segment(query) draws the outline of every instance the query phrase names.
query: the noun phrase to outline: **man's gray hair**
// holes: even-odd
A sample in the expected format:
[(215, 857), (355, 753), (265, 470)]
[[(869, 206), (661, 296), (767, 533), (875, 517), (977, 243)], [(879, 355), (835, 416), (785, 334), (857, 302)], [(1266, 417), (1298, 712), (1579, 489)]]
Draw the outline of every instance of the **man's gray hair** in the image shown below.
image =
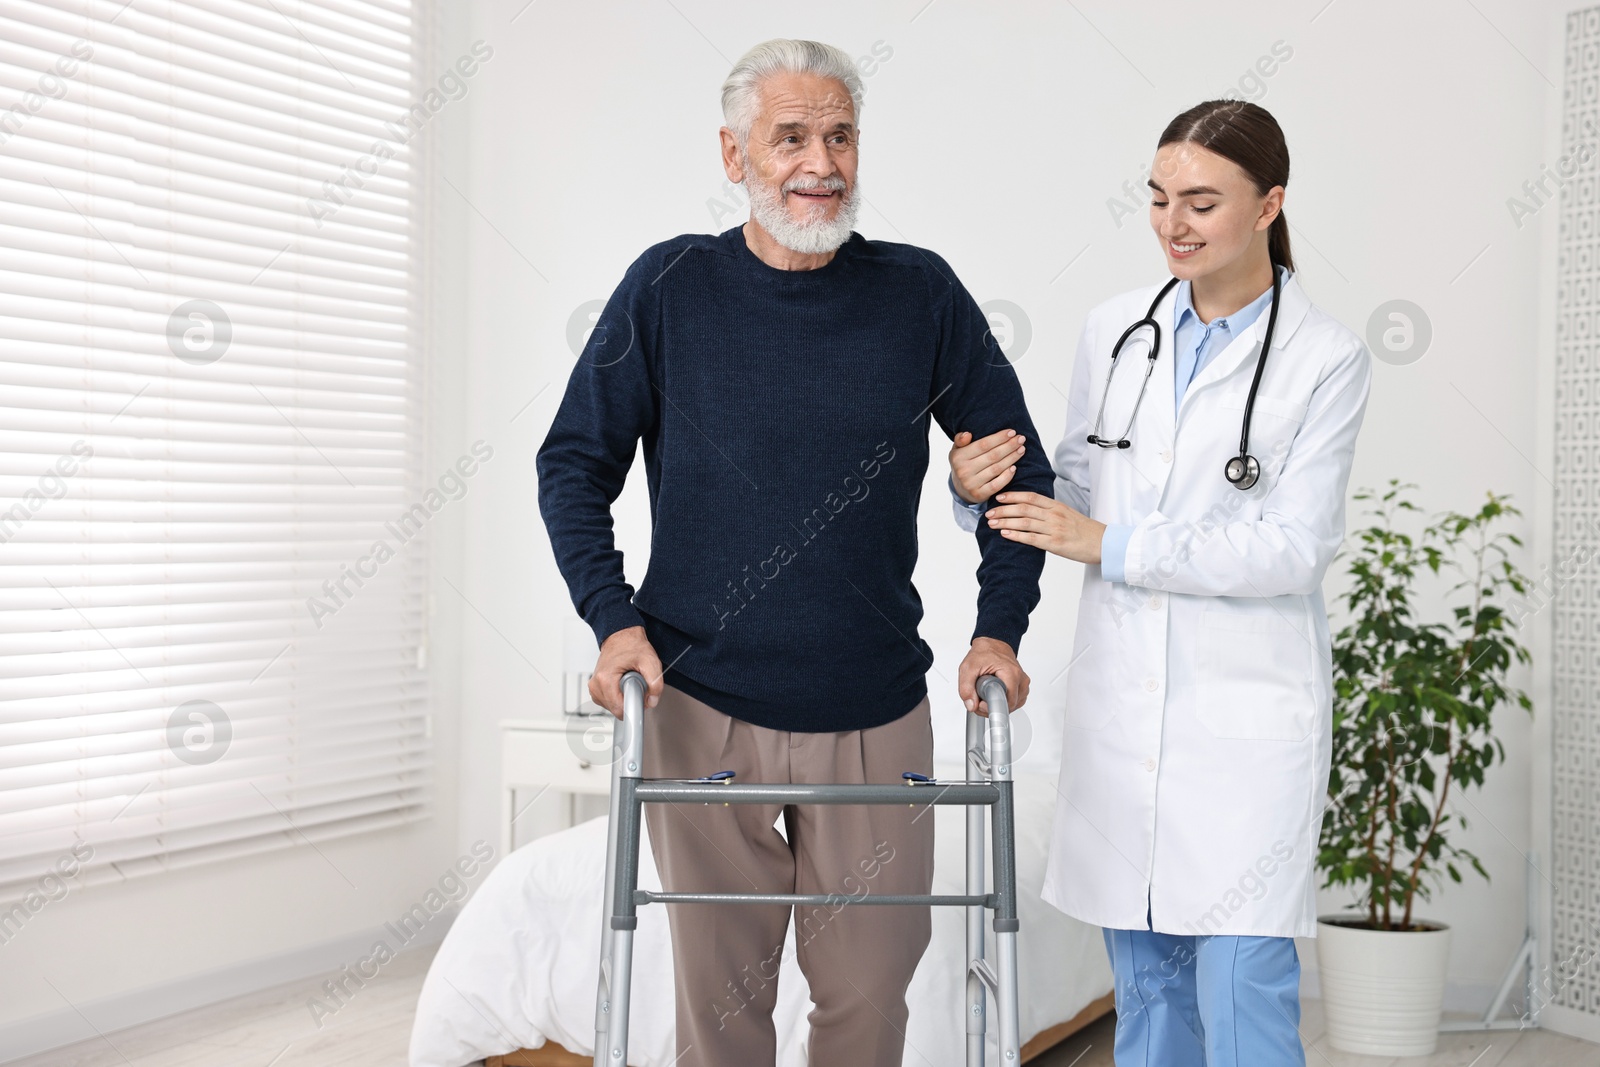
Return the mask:
[(850, 96), (858, 123), (863, 101), (863, 84), (853, 60), (839, 48), (811, 40), (773, 39), (753, 47), (736, 63), (722, 87), (722, 101), (725, 123), (733, 132), (741, 146), (745, 144), (759, 108), (759, 85), (765, 78), (782, 73), (809, 73), (841, 82)]

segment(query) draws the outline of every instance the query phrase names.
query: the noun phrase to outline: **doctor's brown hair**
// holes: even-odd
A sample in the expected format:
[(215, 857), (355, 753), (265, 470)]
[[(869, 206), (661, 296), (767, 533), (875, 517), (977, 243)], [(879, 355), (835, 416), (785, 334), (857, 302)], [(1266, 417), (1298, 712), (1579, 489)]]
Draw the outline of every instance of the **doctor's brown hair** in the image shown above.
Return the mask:
[[(1160, 137), (1158, 149), (1172, 143), (1191, 143), (1207, 149), (1238, 165), (1249, 176), (1262, 196), (1276, 186), (1287, 186), (1291, 163), (1283, 133), (1277, 122), (1267, 110), (1251, 102), (1219, 99), (1204, 102), (1180, 114), (1171, 121)], [(1269, 256), (1273, 263), (1294, 271), (1286, 218), (1281, 209), (1268, 230)]]

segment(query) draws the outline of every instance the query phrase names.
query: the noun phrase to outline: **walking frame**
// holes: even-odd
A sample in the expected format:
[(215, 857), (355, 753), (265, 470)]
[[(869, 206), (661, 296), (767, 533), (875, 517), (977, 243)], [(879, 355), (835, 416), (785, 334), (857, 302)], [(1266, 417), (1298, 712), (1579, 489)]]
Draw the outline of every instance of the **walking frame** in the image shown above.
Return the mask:
[[(831, 905), (921, 905), (966, 907), (966, 1009), (967, 1067), (984, 1067), (987, 997), (994, 996), (998, 1013), (999, 1067), (1020, 1067), (1014, 819), (1010, 718), (1004, 683), (991, 674), (978, 679), (977, 692), (988, 708), (986, 754), (984, 721), (977, 714), (967, 714), (965, 782), (942, 783), (908, 771), (902, 784), (732, 784), (730, 771), (690, 780), (641, 778), (645, 679), (631, 670), (621, 680), (624, 712), (614, 738), (605, 884), (607, 905), (603, 914), (593, 1067), (626, 1067), (633, 937), (638, 907), (649, 903)], [(916, 803), (967, 807), (966, 894), (956, 895), (866, 895), (859, 899), (838, 894), (710, 893), (641, 890), (637, 887), (643, 803), (683, 802), (765, 804), (906, 804), (909, 786)], [(991, 809), (995, 889), (984, 892), (984, 806)], [(992, 911), (996, 943), (996, 967), (984, 959), (984, 911)]]

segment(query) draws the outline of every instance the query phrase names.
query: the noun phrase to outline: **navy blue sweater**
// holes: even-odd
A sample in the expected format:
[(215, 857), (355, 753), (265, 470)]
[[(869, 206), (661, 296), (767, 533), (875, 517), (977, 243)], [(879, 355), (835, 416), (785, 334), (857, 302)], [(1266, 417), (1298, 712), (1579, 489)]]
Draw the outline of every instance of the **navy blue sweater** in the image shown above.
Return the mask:
[[(730, 716), (775, 729), (816, 732), (864, 729), (896, 720), (921, 702), (933, 654), (916, 630), (923, 611), (911, 578), (917, 556), (916, 516), (929, 456), (929, 415), (948, 434), (1016, 428), (1032, 441), (1012, 486), (1050, 496), (1054, 482), (1015, 375), (977, 306), (944, 261), (924, 249), (852, 236), (827, 265), (811, 271), (784, 271), (761, 262), (736, 227), (720, 235), (685, 235), (652, 247), (635, 261), (608, 302), (576, 366), (537, 462), (540, 507), (557, 561), (575, 605), (600, 641), (619, 629), (642, 624), (666, 670), (665, 681)], [(1017, 648), (1038, 595), (1044, 553), (981, 526), (977, 635), (998, 638)], [(610, 514), (642, 440), (653, 526), (648, 571), (637, 592), (626, 582)]]

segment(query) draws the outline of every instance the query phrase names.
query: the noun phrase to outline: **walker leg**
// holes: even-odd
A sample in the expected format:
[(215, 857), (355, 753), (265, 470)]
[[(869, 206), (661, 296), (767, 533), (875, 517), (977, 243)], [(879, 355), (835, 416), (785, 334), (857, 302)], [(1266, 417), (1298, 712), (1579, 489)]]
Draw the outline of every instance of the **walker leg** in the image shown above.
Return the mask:
[(619, 850), (615, 889), (609, 923), (612, 939), (609, 963), (610, 991), (609, 1029), (606, 1044), (597, 1041), (595, 1067), (625, 1067), (627, 1060), (633, 935), (637, 925), (634, 891), (637, 887), (641, 806), (635, 795), (637, 778), (622, 777), (620, 781), (620, 805)]
[(1012, 781), (996, 782), (1000, 792), (999, 802), (994, 807), (994, 860), (997, 903), (994, 920), (997, 954), (997, 1008), (999, 1016), (999, 1067), (1020, 1067), (1020, 1031), (1016, 945), (1018, 925), (1016, 902)]
[[(967, 1007), (966, 1011), (967, 1067), (983, 1067), (985, 1055), (986, 1021), (986, 992), (984, 984), (973, 965), (984, 959), (984, 906), (970, 904), (966, 909), (966, 954), (969, 961), (966, 976)], [(980, 806), (966, 806), (966, 893), (970, 895), (982, 894), (984, 890), (984, 812)], [(981, 717), (969, 713), (967, 717), (967, 748), (966, 775), (969, 782), (981, 780), (975, 755), (982, 756), (984, 745), (984, 726)]]
[(600, 969), (595, 1014), (595, 1067), (603, 1067), (604, 1061), (599, 1051), (608, 1047), (611, 1014), (612, 986), (611, 958), (614, 938), (610, 921), (616, 896), (616, 864), (620, 793), (618, 776), (621, 769), (620, 755), (617, 750), (622, 740), (618, 730), (613, 746), (613, 765), (609, 805), (605, 871), (601, 909), (602, 938), (599, 957)]
[(990, 676), (979, 681), (979, 694), (989, 707), (989, 746), (990, 778), (999, 793), (992, 812), (993, 859), (996, 903), (993, 924), (996, 935), (996, 1004), (999, 1016), (998, 1067), (1021, 1067), (1016, 941), (1019, 925), (1016, 908), (1014, 810), (1011, 733), (1007, 695), (1002, 682)]
[(602, 905), (602, 938), (596, 1008), (594, 1067), (626, 1067), (633, 932), (637, 923), (634, 893), (637, 887), (639, 848), (642, 814), (635, 792), (642, 769), (642, 726), (644, 679), (636, 672), (629, 672), (622, 680), (625, 716), (615, 728), (605, 878), (605, 895)]

